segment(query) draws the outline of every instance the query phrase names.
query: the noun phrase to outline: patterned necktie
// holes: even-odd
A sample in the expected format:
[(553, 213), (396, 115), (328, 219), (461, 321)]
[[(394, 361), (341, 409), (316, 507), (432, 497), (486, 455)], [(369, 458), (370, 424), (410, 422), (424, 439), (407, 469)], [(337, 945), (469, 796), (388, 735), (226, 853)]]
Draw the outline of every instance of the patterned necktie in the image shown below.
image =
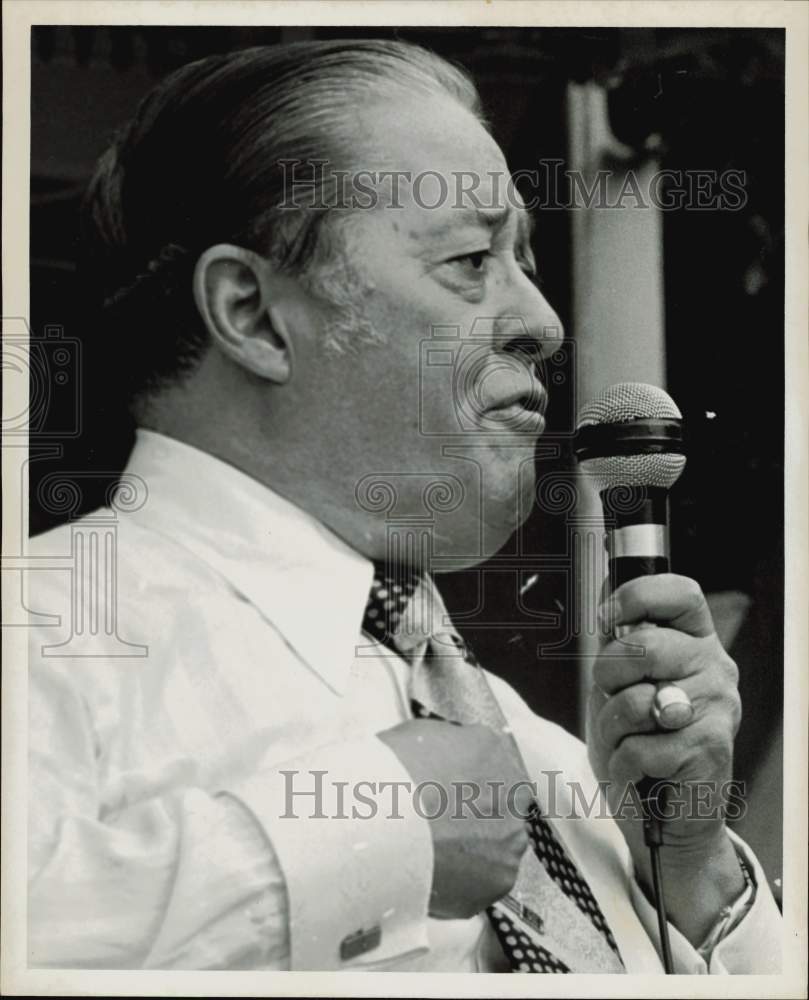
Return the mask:
[[(514, 973), (625, 972), (614, 937), (588, 885), (535, 801), (527, 818), (532, 850), (525, 851), (513, 892), (486, 910), (497, 937)], [(458, 633), (438, 622), (439, 629), (430, 627), (434, 609), (429, 605), (433, 589), (407, 570), (377, 564), (362, 629), (411, 663), (410, 690), (411, 709), (415, 717), (442, 719), (462, 723), (484, 723), (500, 731), (511, 732), (480, 665)], [(427, 652), (421, 658), (412, 654), (423, 646), (427, 640)]]

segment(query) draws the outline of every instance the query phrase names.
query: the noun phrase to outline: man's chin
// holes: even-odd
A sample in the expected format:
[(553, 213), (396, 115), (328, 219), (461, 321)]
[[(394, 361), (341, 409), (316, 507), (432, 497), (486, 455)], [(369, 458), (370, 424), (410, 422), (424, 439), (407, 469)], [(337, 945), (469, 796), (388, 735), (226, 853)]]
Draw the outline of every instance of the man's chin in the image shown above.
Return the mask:
[(437, 552), (433, 572), (439, 573), (470, 569), (480, 565), (493, 558), (504, 549), (512, 551), (511, 541), (520, 524), (512, 517), (506, 522), (497, 522), (487, 521), (484, 525), (478, 524), (476, 533), (470, 531), (464, 542), (457, 534), (450, 544), (444, 543)]
[(443, 573), (463, 571), (475, 568), (485, 563), (499, 552), (503, 546), (500, 547), (484, 554), (479, 554), (475, 556), (467, 555), (457, 556), (453, 555), (450, 560), (443, 560), (432, 569), (433, 575), (439, 575)]
[[(459, 494), (463, 500), (459, 505), (449, 504), (447, 510), (433, 510), (430, 517), (424, 517), (423, 497), (397, 497), (397, 518), (390, 518), (387, 514), (374, 522), (373, 538), (376, 559), (391, 560), (414, 571), (441, 574), (470, 569), (488, 561), (506, 547), (516, 532), (527, 519), (534, 506), (535, 478), (532, 467), (519, 470), (510, 469), (496, 480), (500, 490), (489, 488), (475, 503), (473, 489), (462, 489)], [(446, 501), (442, 493), (431, 496), (435, 504)]]

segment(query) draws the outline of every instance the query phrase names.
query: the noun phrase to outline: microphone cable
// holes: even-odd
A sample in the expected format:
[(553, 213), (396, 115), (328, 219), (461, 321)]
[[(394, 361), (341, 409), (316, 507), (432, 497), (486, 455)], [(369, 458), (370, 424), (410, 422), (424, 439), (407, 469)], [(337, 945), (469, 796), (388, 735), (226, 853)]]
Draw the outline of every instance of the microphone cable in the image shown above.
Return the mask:
[(663, 884), (663, 870), (660, 850), (663, 845), (662, 826), (659, 815), (655, 814), (653, 807), (659, 804), (658, 794), (654, 790), (657, 780), (645, 777), (637, 786), (643, 809), (644, 817), (643, 821), (644, 841), (649, 850), (654, 901), (657, 917), (663, 963), (666, 974), (674, 974), (674, 969)]

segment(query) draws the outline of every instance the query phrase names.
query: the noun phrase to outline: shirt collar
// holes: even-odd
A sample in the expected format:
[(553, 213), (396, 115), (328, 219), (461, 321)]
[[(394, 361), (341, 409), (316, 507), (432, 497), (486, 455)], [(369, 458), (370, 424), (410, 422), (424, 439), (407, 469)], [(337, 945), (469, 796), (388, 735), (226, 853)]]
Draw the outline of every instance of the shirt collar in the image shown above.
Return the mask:
[(130, 517), (169, 536), (209, 564), (268, 619), (300, 656), (334, 690), (342, 693), (354, 658), (373, 574), (373, 565), (310, 515), (238, 469), (196, 448), (155, 432), (138, 429), (135, 446), (125, 471), (142, 477), (149, 493), (145, 505)]

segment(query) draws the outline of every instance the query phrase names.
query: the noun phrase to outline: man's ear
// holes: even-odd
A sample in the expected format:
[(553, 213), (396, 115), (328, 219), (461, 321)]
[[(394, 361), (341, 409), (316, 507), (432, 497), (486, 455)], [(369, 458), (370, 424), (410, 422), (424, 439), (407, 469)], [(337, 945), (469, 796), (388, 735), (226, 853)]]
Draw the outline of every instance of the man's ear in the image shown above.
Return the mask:
[(273, 288), (268, 262), (251, 251), (230, 244), (218, 244), (205, 250), (197, 262), (193, 278), (193, 292), (196, 305), (214, 343), (231, 360), (256, 376), (280, 384), (287, 382), (291, 375), (293, 362), (293, 346), (278, 302), (271, 301)]

